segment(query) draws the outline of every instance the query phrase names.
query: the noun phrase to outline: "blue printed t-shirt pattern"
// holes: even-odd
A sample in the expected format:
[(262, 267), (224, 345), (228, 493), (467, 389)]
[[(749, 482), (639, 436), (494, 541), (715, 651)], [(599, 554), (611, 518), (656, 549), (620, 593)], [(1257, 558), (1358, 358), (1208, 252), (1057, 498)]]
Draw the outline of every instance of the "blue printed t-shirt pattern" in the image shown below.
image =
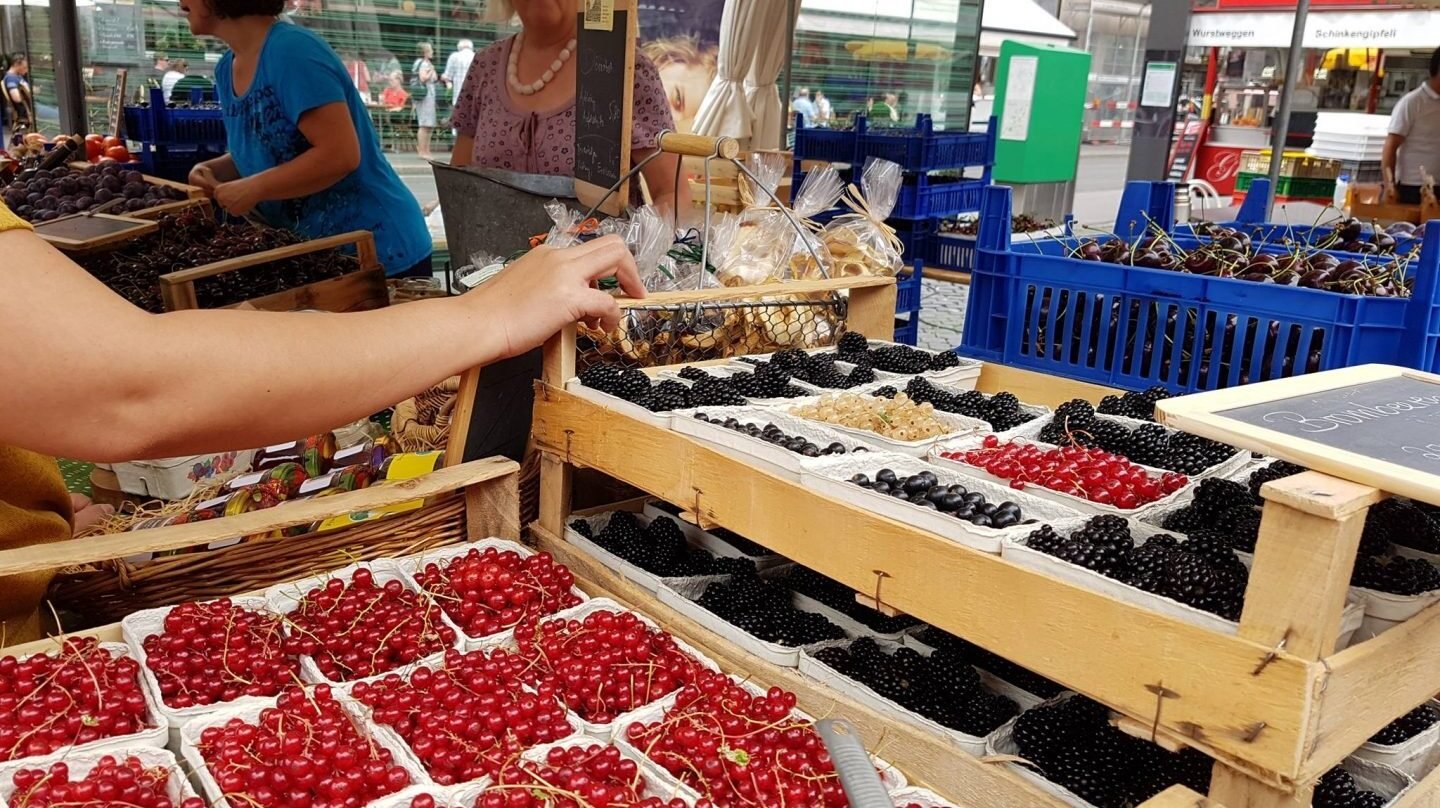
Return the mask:
[(228, 147), (241, 176), (248, 177), (292, 160), (311, 147), (297, 125), (303, 113), (336, 102), (345, 102), (359, 138), (361, 158), (359, 167), (330, 188), (305, 197), (260, 204), (260, 212), (272, 224), (292, 230), (310, 239), (367, 229), (374, 234), (378, 255), (388, 275), (399, 273), (414, 266), (432, 253), (432, 241), (418, 203), (386, 160), (365, 107), (337, 54), (318, 36), (295, 24), (276, 22), (267, 35), (255, 75), (246, 94), (237, 98), (233, 85), (233, 52), (227, 52), (216, 65), (216, 86), (225, 121)]

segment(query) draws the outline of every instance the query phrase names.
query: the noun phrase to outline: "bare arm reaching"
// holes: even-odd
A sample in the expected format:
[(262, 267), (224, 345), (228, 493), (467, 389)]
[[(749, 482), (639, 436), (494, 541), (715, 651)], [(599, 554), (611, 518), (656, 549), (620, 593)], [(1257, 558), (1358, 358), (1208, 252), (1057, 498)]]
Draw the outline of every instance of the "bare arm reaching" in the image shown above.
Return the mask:
[[(632, 258), (617, 236), (562, 251), (541, 246), (478, 289), (462, 297), (412, 303), (370, 312), (332, 314), (205, 310), (151, 315), (131, 306), (30, 232), (0, 231), (0, 252), (7, 256), (0, 309), (6, 339), (0, 340), (0, 410), (0, 442), (54, 455), (102, 461), (163, 457), (262, 445), (324, 430), (387, 407), (452, 374), (530, 350), (571, 321), (599, 319), (609, 328), (619, 321), (615, 300), (590, 284), (613, 275), (630, 296), (644, 296)], [(82, 318), (86, 328), (56, 327)]]

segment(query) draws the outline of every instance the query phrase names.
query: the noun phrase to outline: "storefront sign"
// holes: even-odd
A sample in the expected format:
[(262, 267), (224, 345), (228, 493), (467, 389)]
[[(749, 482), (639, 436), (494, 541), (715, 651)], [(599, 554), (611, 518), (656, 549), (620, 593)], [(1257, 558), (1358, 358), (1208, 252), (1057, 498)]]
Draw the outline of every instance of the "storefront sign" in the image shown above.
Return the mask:
[[(1440, 12), (1414, 10), (1378, 10), (1374, 11), (1328, 11), (1309, 14), (1303, 46), (1324, 49), (1342, 47), (1365, 48), (1433, 48), (1440, 39)], [(1289, 47), (1295, 15), (1283, 12), (1219, 12), (1192, 14), (1187, 46)]]

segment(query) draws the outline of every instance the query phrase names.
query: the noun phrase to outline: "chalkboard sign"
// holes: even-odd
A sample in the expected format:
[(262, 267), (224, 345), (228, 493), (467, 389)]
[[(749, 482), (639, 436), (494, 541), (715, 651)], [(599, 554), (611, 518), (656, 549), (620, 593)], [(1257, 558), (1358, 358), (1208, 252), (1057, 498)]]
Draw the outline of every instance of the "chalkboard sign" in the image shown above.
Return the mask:
[(94, 34), (91, 43), (92, 61), (102, 63), (133, 64), (145, 61), (144, 19), (143, 10), (139, 2), (124, 3), (108, 2), (97, 2), (93, 7)]
[[(585, 0), (577, 25), (575, 145), (576, 150), (574, 174), (578, 199), (587, 206), (596, 205), (630, 168), (630, 147), (632, 123), (636, 20), (632, 0)], [(627, 182), (601, 208), (617, 216), (629, 202), (629, 187)]]
[(104, 214), (79, 214), (36, 224), (34, 232), (57, 248), (72, 252), (98, 249), (157, 231), (159, 224), (155, 221)]
[(1199, 146), (1203, 138), (1206, 127), (1203, 122), (1196, 120), (1190, 120), (1185, 123), (1182, 132), (1174, 146), (1170, 164), (1168, 179), (1173, 182), (1182, 182), (1187, 180)]
[(1295, 462), (1332, 475), (1440, 505), (1440, 376), (1389, 366), (1369, 365), (1172, 399), (1157, 404), (1157, 419), (1168, 425)]

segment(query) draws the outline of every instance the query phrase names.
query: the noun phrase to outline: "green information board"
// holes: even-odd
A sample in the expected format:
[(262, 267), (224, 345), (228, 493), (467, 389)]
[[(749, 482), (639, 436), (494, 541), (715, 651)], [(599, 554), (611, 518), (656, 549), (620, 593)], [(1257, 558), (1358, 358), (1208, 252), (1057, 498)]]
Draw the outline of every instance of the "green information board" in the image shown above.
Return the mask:
[(1006, 40), (1001, 46), (994, 113), (999, 128), (993, 176), (996, 182), (1027, 183), (1065, 182), (1074, 179), (1084, 121), (1084, 109), (1091, 58), (1088, 53), (1063, 47), (1025, 44)]

